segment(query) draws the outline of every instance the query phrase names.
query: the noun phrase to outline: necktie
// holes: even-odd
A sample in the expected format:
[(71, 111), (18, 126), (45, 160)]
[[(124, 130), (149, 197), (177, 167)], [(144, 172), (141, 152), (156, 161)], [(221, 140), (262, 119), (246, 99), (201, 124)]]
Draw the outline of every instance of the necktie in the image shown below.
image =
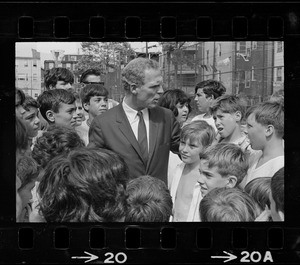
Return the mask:
[(139, 116), (138, 133), (138, 144), (139, 142), (141, 152), (145, 162), (145, 164), (147, 164), (148, 156), (148, 150), (147, 133), (145, 123), (143, 117), (143, 113), (140, 111), (138, 111), (137, 115)]

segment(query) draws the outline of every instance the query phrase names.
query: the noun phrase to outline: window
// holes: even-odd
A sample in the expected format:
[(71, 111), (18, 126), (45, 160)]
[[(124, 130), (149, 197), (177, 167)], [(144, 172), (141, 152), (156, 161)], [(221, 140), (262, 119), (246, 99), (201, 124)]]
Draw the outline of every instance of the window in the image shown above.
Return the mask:
[(18, 73), (18, 80), (22, 80), (25, 81), (26, 79), (26, 74), (20, 73)]
[(208, 66), (209, 62), (209, 50), (206, 50), (206, 63)]
[(33, 67), (37, 67), (37, 60), (35, 58), (33, 61)]
[(283, 67), (279, 67), (275, 68), (277, 69), (276, 77), (276, 81), (282, 82), (280, 81), (282, 81)]
[(283, 42), (281, 41), (277, 41), (277, 53), (279, 53), (283, 51)]
[(246, 45), (246, 56), (249, 57), (251, 56), (251, 42), (248, 42), (247, 40)]
[(24, 63), (24, 67), (28, 67), (28, 60), (25, 60)]
[(245, 71), (245, 88), (249, 88), (250, 86), (250, 78), (251, 74), (250, 71)]
[(256, 81), (255, 76), (255, 70), (254, 66), (252, 66), (251, 75), (252, 76), (251, 79), (252, 81)]
[(217, 73), (217, 81), (221, 81), (221, 72), (220, 69)]
[(19, 62), (17, 60), (15, 63), (15, 67), (18, 67), (19, 66)]
[(257, 49), (257, 41), (253, 41), (252, 43), (252, 47), (253, 51), (255, 49)]
[(33, 76), (33, 81), (37, 81), (37, 74), (34, 73)]
[(49, 63), (49, 69), (50, 69), (54, 68), (54, 63)]
[(71, 63), (66, 63), (66, 67), (67, 69), (71, 69)]
[(70, 56), (70, 60), (72, 61), (76, 61), (77, 60), (76, 56)]
[(240, 42), (237, 42), (236, 45), (236, 51), (239, 52), (240, 50)]

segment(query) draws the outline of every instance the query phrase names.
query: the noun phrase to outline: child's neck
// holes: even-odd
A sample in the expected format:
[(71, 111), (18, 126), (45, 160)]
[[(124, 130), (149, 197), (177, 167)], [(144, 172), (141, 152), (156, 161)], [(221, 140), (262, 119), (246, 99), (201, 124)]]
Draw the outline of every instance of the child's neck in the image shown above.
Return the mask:
[(236, 141), (242, 137), (243, 135), (241, 131), (240, 127), (236, 127), (236, 128), (232, 133), (232, 134), (227, 137), (222, 139), (222, 142), (232, 143)]
[(190, 172), (196, 170), (200, 169), (199, 168), (200, 162), (200, 160), (193, 163), (187, 164), (185, 164), (185, 170)]
[(87, 120), (87, 124), (90, 128), (90, 126), (94, 118), (92, 115), (89, 115), (89, 118)]
[(265, 161), (275, 158), (279, 156), (283, 156), (284, 155), (284, 151), (283, 140), (281, 139), (273, 139), (268, 142), (262, 151), (262, 154), (261, 159), (263, 159)]

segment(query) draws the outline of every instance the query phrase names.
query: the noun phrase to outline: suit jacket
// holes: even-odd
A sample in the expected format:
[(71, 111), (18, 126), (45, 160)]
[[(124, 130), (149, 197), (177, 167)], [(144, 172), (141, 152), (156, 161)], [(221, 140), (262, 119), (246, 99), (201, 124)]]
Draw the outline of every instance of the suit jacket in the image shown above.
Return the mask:
[(109, 149), (114, 151), (122, 156), (129, 167), (130, 177), (135, 178), (144, 175), (150, 175), (160, 179), (167, 183), (167, 176), (169, 153), (170, 149), (173, 153), (178, 153), (180, 138), (180, 126), (172, 112), (168, 109), (160, 107), (149, 109), (149, 155), (148, 162), (146, 165), (141, 154), (138, 142), (132, 130), (124, 110), (122, 104), (119, 105), (96, 117), (91, 124), (89, 132), (89, 143), (88, 147), (97, 147)]

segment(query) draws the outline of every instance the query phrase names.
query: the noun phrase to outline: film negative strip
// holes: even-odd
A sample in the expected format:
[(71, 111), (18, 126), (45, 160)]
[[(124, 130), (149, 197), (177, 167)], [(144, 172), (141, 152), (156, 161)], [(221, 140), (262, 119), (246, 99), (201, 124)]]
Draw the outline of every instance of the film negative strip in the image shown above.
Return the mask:
[[(299, 164), (300, 154), (298, 105), (300, 86), (300, 3), (286, 2), (208, 3), (182, 2), (150, 3), (108, 2), (102, 3), (96, 2), (32, 3), (21, 2), (17, 3), (0, 3), (0, 35), (2, 66), (2, 81), (0, 85), (0, 103), (2, 116), (0, 128), (1, 134), (1, 176), (0, 263), (30, 263), (55, 264), (70, 263), (74, 264), (87, 263), (133, 263), (140, 264), (157, 263), (196, 264), (249, 263), (300, 264), (300, 258), (300, 169)], [(285, 103), (287, 112), (285, 130), (285, 190), (285, 222), (213, 222), (115, 223), (17, 223), (15, 209), (15, 155), (14, 132), (15, 124), (13, 103), (15, 98), (15, 59), (16, 43), (35, 42), (138, 42), (188, 41), (193, 42), (222, 41), (227, 42), (250, 41), (284, 41), (284, 87), (286, 92)]]

